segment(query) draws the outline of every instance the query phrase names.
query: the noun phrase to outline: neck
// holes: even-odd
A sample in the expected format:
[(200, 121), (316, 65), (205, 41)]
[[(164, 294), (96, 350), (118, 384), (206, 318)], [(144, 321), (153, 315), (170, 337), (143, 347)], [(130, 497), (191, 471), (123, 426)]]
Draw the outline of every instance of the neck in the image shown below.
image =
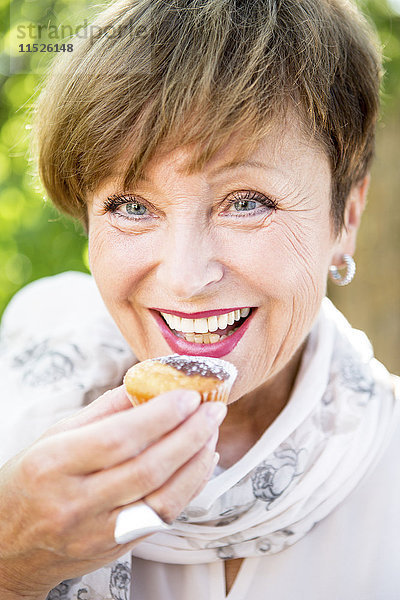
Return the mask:
[(260, 386), (230, 405), (224, 421), (220, 428), (217, 450), (220, 454), (219, 466), (227, 469), (240, 459), (257, 441), (285, 407), (290, 397), (299, 368), (305, 345), (305, 341), (286, 366)]

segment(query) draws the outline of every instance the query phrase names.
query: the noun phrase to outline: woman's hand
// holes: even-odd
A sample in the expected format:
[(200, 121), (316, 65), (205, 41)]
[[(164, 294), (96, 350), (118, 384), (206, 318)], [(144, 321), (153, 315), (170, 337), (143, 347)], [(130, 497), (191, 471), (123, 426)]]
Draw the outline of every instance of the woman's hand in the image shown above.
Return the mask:
[(181, 390), (166, 393), (136, 408), (132, 408), (122, 386), (108, 392), (73, 417), (65, 420), (50, 429), (38, 441), (4, 465), (0, 472), (0, 592), (3, 600), (18, 598), (42, 599), (58, 582), (95, 570), (122, 555), (142, 540), (137, 540), (125, 545), (116, 545), (114, 538), (114, 526), (121, 509), (142, 498), (166, 521), (173, 521), (205, 484), (213, 469), (218, 427), (226, 413), (226, 407), (220, 403), (206, 403), (199, 406), (200, 398), (196, 392)]

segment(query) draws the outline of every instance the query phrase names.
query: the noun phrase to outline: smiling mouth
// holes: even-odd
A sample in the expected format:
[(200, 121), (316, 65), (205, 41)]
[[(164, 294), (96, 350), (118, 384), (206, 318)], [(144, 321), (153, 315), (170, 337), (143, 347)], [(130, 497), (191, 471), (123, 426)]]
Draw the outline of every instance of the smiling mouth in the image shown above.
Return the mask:
[(200, 319), (182, 319), (176, 316), (161, 312), (159, 313), (166, 324), (175, 336), (190, 342), (198, 344), (214, 344), (223, 340), (231, 335), (240, 328), (251, 314), (252, 308), (244, 308), (244, 309), (233, 311), (224, 315), (216, 316)]

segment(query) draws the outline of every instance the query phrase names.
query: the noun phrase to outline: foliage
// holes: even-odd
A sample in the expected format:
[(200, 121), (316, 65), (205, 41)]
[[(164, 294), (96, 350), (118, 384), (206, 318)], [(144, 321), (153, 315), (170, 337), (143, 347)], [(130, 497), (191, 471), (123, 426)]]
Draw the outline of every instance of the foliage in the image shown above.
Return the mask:
[(50, 25), (53, 29), (66, 23), (79, 23), (79, 15), (86, 14), (87, 2), (27, 2), (22, 0), (0, 1), (0, 23), (3, 28), (0, 51), (0, 250), (0, 314), (13, 294), (22, 286), (35, 279), (67, 270), (77, 270), (88, 271), (87, 248), (86, 238), (80, 226), (59, 214), (44, 198), (39, 181), (35, 180), (33, 164), (30, 159), (30, 110), (41, 83), (49, 59), (54, 53), (18, 53), (18, 44), (57, 42), (61, 44), (60, 40), (49, 39), (50, 26), (46, 30), (28, 29), (29, 23)]

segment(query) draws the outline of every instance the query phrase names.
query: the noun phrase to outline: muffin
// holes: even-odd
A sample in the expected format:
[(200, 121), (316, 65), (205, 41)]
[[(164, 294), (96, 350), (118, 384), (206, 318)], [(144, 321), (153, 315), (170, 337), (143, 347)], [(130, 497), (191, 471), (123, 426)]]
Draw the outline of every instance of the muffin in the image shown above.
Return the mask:
[(237, 370), (235, 366), (227, 361), (220, 359), (208, 357), (173, 354), (167, 356), (146, 360), (138, 363), (129, 369), (124, 378), (124, 385), (132, 404), (139, 405), (164, 392), (176, 389), (190, 389), (198, 391), (201, 396), (202, 402), (221, 401), (227, 404), (230, 391), (237, 375)]

